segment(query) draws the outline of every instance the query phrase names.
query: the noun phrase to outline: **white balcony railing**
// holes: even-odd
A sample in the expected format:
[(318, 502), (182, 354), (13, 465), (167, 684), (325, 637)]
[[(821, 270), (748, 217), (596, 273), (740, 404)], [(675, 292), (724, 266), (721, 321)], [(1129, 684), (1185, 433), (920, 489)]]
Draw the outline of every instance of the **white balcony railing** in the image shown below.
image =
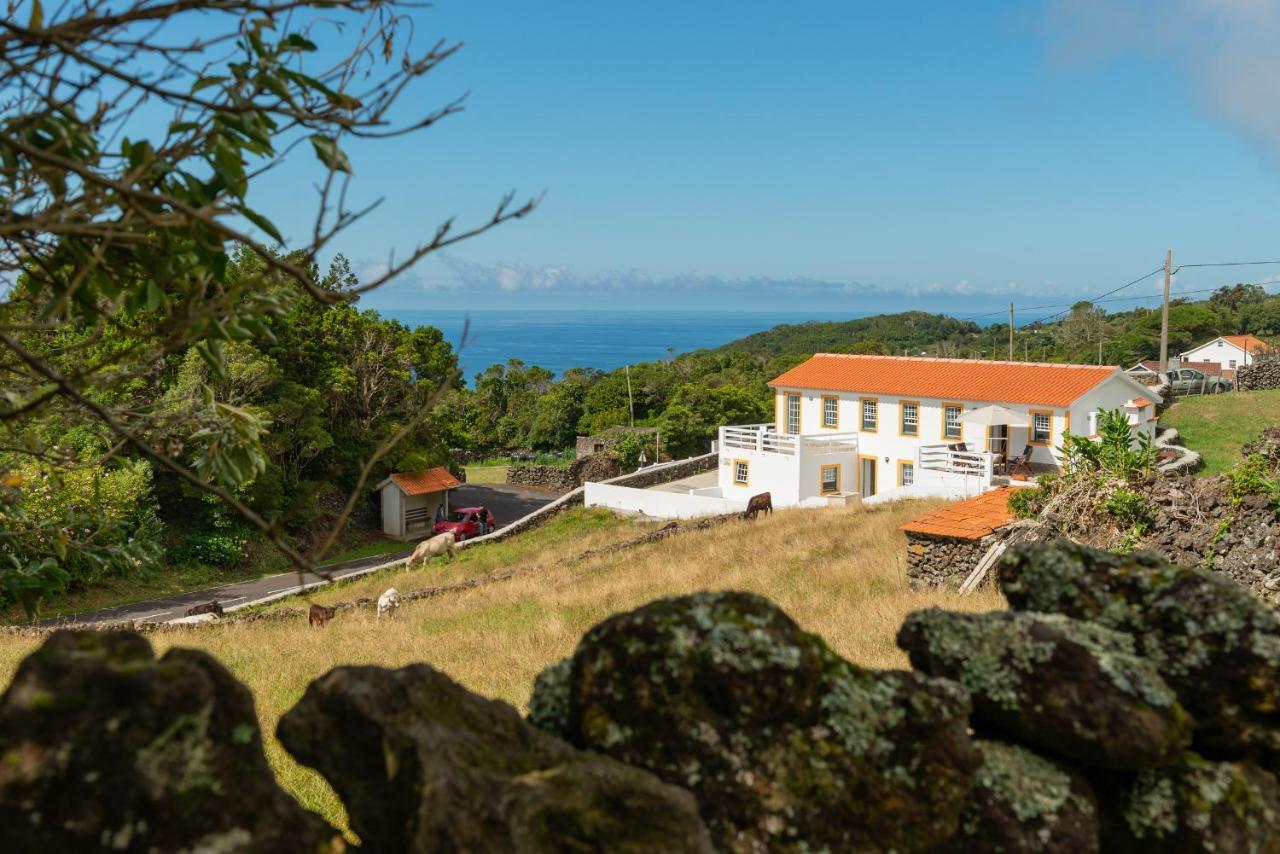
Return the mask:
[(958, 450), (946, 444), (921, 445), (919, 452), (919, 462), (920, 468), (934, 471), (982, 477), (986, 482), (990, 482), (994, 473), (994, 455), (989, 452), (975, 452)]
[(799, 436), (780, 434), (774, 431), (771, 424), (751, 425), (725, 426), (720, 428), (719, 433), (720, 447), (789, 455), (793, 456), (797, 454)]
[(835, 433), (818, 436), (802, 436), (777, 433), (770, 424), (723, 426), (719, 432), (719, 447), (794, 456), (802, 449), (807, 454), (819, 455), (857, 452), (857, 433)]
[(858, 435), (854, 432), (847, 433), (834, 433), (826, 434), (816, 437), (807, 437), (803, 438), (805, 454), (822, 455), (844, 453), (856, 453), (858, 449)]

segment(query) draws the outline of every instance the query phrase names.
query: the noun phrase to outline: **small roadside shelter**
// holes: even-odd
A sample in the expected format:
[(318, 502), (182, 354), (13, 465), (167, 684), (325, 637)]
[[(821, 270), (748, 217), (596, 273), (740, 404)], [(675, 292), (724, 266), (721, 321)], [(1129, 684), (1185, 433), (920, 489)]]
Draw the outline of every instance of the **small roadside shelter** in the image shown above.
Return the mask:
[(394, 538), (407, 540), (430, 535), (437, 513), (448, 514), (448, 492), (462, 484), (444, 467), (436, 467), (420, 472), (394, 473), (375, 487), (381, 492), (381, 514), (384, 533)]

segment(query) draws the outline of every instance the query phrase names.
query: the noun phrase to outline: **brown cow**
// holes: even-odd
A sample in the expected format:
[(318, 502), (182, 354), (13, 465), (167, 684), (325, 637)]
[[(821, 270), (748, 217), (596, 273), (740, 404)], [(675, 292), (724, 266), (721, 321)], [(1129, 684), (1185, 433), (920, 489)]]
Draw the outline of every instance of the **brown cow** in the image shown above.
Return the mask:
[(771, 492), (765, 492), (753, 496), (749, 499), (747, 508), (743, 514), (743, 518), (748, 519), (754, 519), (758, 513), (763, 511), (767, 514), (772, 512)]
[(194, 616), (202, 614), (211, 614), (217, 617), (222, 617), (224, 613), (220, 602), (215, 600), (189, 608), (186, 612), (186, 616)]
[(337, 609), (313, 603), (310, 607), (309, 612), (309, 622), (312, 627), (324, 627), (334, 616)]

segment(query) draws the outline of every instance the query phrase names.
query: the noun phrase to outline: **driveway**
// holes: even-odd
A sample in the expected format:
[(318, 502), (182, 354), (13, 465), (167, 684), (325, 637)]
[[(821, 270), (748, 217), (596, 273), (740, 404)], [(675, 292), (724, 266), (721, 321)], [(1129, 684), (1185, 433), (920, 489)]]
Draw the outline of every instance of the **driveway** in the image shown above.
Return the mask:
[(558, 498), (562, 493), (525, 486), (502, 484), (463, 484), (450, 492), (449, 505), (453, 508), (483, 505), (493, 513), (499, 528), (517, 520)]
[[(219, 601), (225, 607), (239, 607), (268, 598), (276, 598), (328, 583), (325, 579), (311, 573), (301, 575), (295, 571), (80, 614), (42, 621), (42, 625), (75, 625), (132, 621), (143, 622), (167, 622), (184, 616), (190, 607), (212, 601)], [(494, 514), (499, 528), (517, 520), (559, 497), (557, 492), (521, 486), (490, 484), (464, 484), (451, 492), (450, 503), (453, 508), (483, 504)], [(335, 580), (365, 573), (374, 568), (410, 556), (414, 543), (407, 543), (405, 550), (324, 566), (325, 574)]]

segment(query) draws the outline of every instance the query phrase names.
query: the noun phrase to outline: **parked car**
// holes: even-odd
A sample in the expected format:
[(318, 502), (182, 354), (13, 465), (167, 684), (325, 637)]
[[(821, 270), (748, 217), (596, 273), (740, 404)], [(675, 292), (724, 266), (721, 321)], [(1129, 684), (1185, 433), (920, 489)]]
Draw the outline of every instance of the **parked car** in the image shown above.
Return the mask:
[(1213, 394), (1231, 390), (1232, 386), (1230, 382), (1223, 377), (1209, 376), (1196, 369), (1182, 368), (1170, 372), (1171, 390), (1174, 395), (1205, 394)]
[(496, 520), (493, 514), (481, 505), (452, 510), (442, 521), (435, 523), (433, 530), (434, 534), (453, 532), (458, 542), (491, 532), (496, 528)]

